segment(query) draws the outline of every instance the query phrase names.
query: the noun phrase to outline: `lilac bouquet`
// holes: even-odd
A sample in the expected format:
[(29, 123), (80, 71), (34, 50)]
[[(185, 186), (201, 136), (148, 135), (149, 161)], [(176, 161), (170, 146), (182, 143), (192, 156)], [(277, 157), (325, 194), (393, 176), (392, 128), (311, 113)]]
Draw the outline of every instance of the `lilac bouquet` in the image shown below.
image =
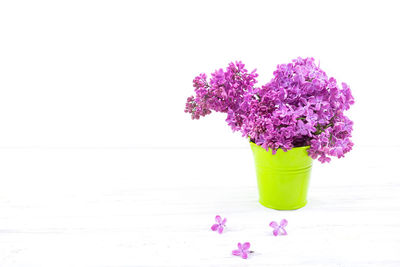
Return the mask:
[(322, 162), (330, 162), (330, 156), (342, 157), (352, 149), (353, 144), (350, 140), (353, 122), (344, 115), (344, 111), (349, 109), (354, 102), (349, 86), (345, 83), (339, 85), (333, 77), (328, 77), (325, 72), (316, 65), (313, 58), (298, 58), (287, 64), (278, 65), (272, 80), (261, 87), (256, 87), (258, 75), (255, 70), (249, 73), (242, 62), (230, 63), (225, 71), (220, 69), (211, 74), (211, 78), (207, 79), (206, 74), (202, 73), (193, 80), (195, 96), (188, 97), (185, 112), (191, 114), (192, 119), (198, 119), (209, 114), (213, 111), (227, 113), (227, 124), (235, 131), (240, 131), (244, 137), (268, 150), (271, 149), (273, 154), (280, 148), (286, 151), (294, 147), (311, 146), (308, 150), (309, 156)]

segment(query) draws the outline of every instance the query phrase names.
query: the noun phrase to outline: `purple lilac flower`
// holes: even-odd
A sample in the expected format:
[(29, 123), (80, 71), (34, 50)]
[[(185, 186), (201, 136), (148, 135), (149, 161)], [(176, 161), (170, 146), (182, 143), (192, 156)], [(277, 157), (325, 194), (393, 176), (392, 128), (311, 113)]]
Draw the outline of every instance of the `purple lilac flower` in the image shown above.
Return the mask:
[(312, 133), (316, 131), (315, 127), (313, 127), (311, 122), (304, 123), (303, 120), (298, 120), (297, 123), (297, 134), (303, 135), (312, 136)]
[(288, 222), (286, 219), (282, 219), (279, 225), (277, 222), (273, 221), (268, 225), (273, 228), (273, 234), (274, 236), (281, 235), (287, 235), (285, 228), (287, 226)]
[(249, 253), (253, 253), (254, 252), (249, 250), (250, 247), (250, 243), (248, 242), (246, 242), (242, 244), (240, 243), (238, 243), (238, 249), (232, 251), (232, 255), (239, 256), (240, 256), (244, 259), (247, 259)]
[(216, 224), (214, 224), (211, 226), (211, 230), (214, 231), (218, 231), (219, 234), (222, 234), (223, 231), (226, 226), (225, 225), (227, 220), (225, 217), (222, 221), (222, 219), (218, 214), (215, 218)]
[(355, 102), (349, 87), (345, 82), (340, 87), (334, 78), (328, 76), (320, 67), (316, 65), (313, 58), (297, 58), (290, 63), (278, 65), (272, 80), (261, 87), (256, 86), (258, 75), (255, 70), (249, 73), (242, 62), (230, 63), (225, 70), (220, 69), (211, 74), (210, 80), (204, 73), (197, 76), (193, 81), (195, 95), (188, 98), (184, 112), (190, 113), (193, 119), (198, 119), (209, 114), (213, 111), (227, 114), (226, 121), (233, 131), (240, 131), (243, 137), (249, 138), (253, 142), (274, 153), (280, 148), (286, 151), (295, 147), (310, 146), (308, 152), (311, 157), (322, 162), (329, 162), (331, 155), (340, 158), (352, 149), (353, 144), (351, 138), (353, 122), (343, 114)]

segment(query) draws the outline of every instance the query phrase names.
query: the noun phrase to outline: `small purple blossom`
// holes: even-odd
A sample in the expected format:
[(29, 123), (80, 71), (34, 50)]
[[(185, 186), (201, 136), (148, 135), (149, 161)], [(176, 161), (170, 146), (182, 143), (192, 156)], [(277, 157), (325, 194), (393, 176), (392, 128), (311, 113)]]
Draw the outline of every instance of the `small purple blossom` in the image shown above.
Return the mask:
[(288, 222), (286, 219), (282, 219), (279, 225), (277, 222), (273, 221), (268, 225), (273, 228), (273, 234), (274, 236), (281, 235), (287, 235), (285, 228), (287, 226)]
[(335, 78), (329, 76), (315, 63), (313, 58), (297, 58), (290, 63), (278, 65), (273, 74), (273, 79), (265, 85), (257, 86), (257, 79), (258, 75), (255, 70), (249, 73), (242, 62), (230, 63), (225, 70), (219, 69), (212, 73), (209, 80), (205, 74), (201, 74), (193, 80), (195, 95), (188, 98), (186, 103), (185, 112), (190, 113), (193, 120), (210, 114), (214, 111), (228, 114), (225, 122), (235, 131), (241, 132), (243, 137), (249, 138), (253, 142), (274, 153), (279, 149), (286, 151), (294, 147), (309, 146), (308, 152), (309, 156), (322, 162), (329, 162), (332, 156), (340, 158), (352, 149), (354, 143), (350, 140), (353, 128), (353, 123), (344, 113), (355, 102), (349, 86), (345, 83), (338, 84)]
[(225, 217), (222, 221), (222, 219), (218, 214), (215, 218), (216, 224), (214, 224), (211, 226), (211, 230), (214, 231), (218, 231), (219, 234), (222, 234), (223, 231), (226, 226), (226, 224), (225, 226), (227, 220)]
[(242, 244), (240, 243), (238, 243), (238, 249), (232, 251), (232, 255), (239, 256), (240, 256), (244, 259), (247, 259), (249, 253), (253, 253), (254, 252), (249, 250), (250, 247), (250, 243), (248, 242), (246, 242)]
[(302, 120), (298, 120), (297, 123), (297, 134), (309, 136), (312, 136), (312, 132), (313, 132), (317, 129), (315, 129), (310, 122), (306, 123), (305, 124)]

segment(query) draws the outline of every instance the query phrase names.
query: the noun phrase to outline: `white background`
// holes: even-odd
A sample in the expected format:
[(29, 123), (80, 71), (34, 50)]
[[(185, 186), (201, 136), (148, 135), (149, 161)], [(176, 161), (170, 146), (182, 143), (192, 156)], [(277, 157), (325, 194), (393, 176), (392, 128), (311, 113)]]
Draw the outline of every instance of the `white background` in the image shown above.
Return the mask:
[[(0, 266), (234, 266), (245, 263), (249, 266), (400, 266), (400, 233), (400, 178), (397, 166), (400, 152), (399, 123), (400, 23), (399, 4), (395, 1), (234, 1), (0, 1)], [(328, 165), (314, 164), (308, 206), (295, 212), (279, 212), (265, 208), (257, 203), (257, 190), (252, 156), (247, 141), (231, 131), (224, 121), (225, 114), (214, 114), (195, 122), (184, 111), (186, 98), (193, 94), (192, 81), (196, 74), (226, 67), (230, 61), (242, 60), (249, 70), (258, 69), (260, 85), (269, 81), (277, 64), (286, 63), (299, 56), (316, 58), (328, 75), (350, 85), (356, 102), (348, 114), (354, 122), (354, 149), (344, 159), (334, 160)], [(267, 223), (284, 217), (289, 220), (289, 237), (277, 239), (271, 236)], [(256, 254), (246, 262), (229, 255), (236, 243), (250, 241)], [(217, 214), (228, 217), (228, 231), (221, 237), (208, 230)]]
[(0, 147), (205, 147), (247, 147), (245, 139), (231, 133), (224, 121), (225, 115), (218, 114), (193, 123), (183, 111), (186, 98), (193, 93), (192, 80), (199, 72), (209, 73), (220, 67), (225, 68), (230, 61), (242, 60), (250, 70), (258, 68), (260, 85), (269, 81), (277, 64), (285, 63), (298, 56), (315, 58), (329, 75), (350, 85), (356, 101), (349, 116), (355, 121), (354, 140), (357, 145), (399, 145), (397, 117), (398, 113), (400, 44), (398, 4), (394, 1), (137, 1), (1, 1), (0, 9)]

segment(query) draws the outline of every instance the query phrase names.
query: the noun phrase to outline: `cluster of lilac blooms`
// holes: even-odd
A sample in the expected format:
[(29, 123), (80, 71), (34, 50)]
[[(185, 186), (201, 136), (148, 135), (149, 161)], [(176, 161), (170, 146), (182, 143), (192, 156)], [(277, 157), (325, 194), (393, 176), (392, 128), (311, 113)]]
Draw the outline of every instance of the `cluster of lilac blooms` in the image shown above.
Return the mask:
[(344, 111), (349, 109), (354, 102), (349, 86), (345, 83), (339, 85), (333, 77), (329, 77), (315, 62), (313, 58), (297, 58), (290, 63), (278, 65), (271, 81), (260, 87), (256, 86), (258, 75), (255, 70), (249, 73), (242, 62), (230, 63), (225, 71), (220, 69), (211, 74), (210, 80), (203, 72), (193, 80), (195, 95), (188, 98), (186, 105), (185, 112), (190, 113), (193, 120), (209, 114), (213, 111), (227, 113), (226, 121), (233, 130), (241, 132), (244, 137), (268, 150), (271, 149), (273, 154), (280, 148), (286, 151), (295, 147), (310, 146), (308, 152), (310, 156), (323, 162), (330, 162), (330, 155), (340, 158), (352, 149), (353, 144), (350, 140), (353, 122), (344, 115)]

